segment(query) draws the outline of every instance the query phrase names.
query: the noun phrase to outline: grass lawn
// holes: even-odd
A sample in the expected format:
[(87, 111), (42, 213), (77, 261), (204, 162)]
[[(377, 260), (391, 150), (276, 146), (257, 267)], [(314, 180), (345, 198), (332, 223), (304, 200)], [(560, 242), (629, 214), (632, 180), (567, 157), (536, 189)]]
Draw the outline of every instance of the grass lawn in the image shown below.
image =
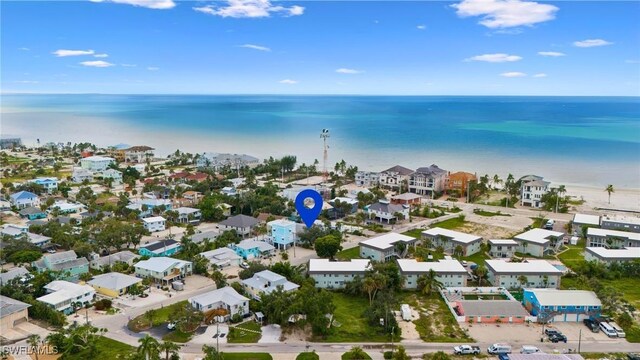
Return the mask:
[(178, 329), (176, 329), (166, 334), (162, 339), (165, 341), (171, 341), (177, 343), (185, 343), (191, 340), (193, 333), (187, 333), (183, 332)]
[(420, 228), (416, 229), (415, 229), (404, 232), (403, 234), (409, 236), (419, 239), (421, 239), (422, 235), (421, 234), (424, 229), (418, 229)]
[(271, 360), (274, 358), (268, 353), (234, 353), (224, 352), (222, 357), (226, 360)]
[(170, 315), (181, 307), (188, 303), (186, 300), (179, 302), (159, 309), (155, 309), (155, 314), (152, 319), (153, 323), (151, 327), (148, 320), (143, 314), (133, 319), (128, 323), (128, 327), (131, 331), (138, 332), (149, 328), (155, 326), (159, 326), (168, 321)]
[(466, 332), (461, 328), (451, 313), (444, 301), (439, 294), (435, 293), (429, 296), (415, 293), (415, 296), (421, 304), (422, 309), (430, 315), (424, 315), (421, 310), (420, 319), (413, 321), (422, 340), (426, 342), (473, 342), (474, 340), (468, 336)]
[(313, 352), (305, 352), (297, 355), (296, 360), (319, 360), (319, 356), (317, 353)]
[[(239, 325), (230, 327), (230, 330), (228, 336), (228, 343), (257, 343), (261, 336), (261, 325), (254, 321), (250, 321)], [(246, 331), (243, 329), (250, 330), (252, 331)]]
[(472, 255), (465, 257), (462, 258), (462, 260), (475, 263), (479, 265), (484, 265), (486, 261), (487, 260), (491, 258), (486, 254), (482, 252), (479, 252)]
[[(364, 312), (369, 306), (369, 299), (365, 296), (352, 296), (337, 292), (333, 293), (333, 302), (336, 308), (334, 314), (334, 319), (341, 324), (339, 327), (332, 327), (330, 334), (323, 338), (316, 340), (326, 342), (384, 342), (392, 340), (390, 334), (385, 334), (381, 332), (381, 327), (375, 327), (370, 325), (364, 317)], [(396, 342), (400, 338), (396, 335)]]
[(474, 212), (474, 214), (487, 217), (500, 216), (511, 216), (510, 214), (506, 214), (499, 212), (501, 211), (495, 212), (487, 211), (479, 209), (476, 209), (472, 212)]
[[(136, 348), (118, 341), (105, 337), (100, 337), (96, 342), (96, 352), (99, 356), (95, 358), (106, 359), (117, 359), (121, 358), (123, 359), (127, 356), (135, 352)], [(67, 360), (84, 360), (89, 358), (89, 351), (81, 351), (80, 353), (63, 355), (60, 359)]]
[(344, 250), (341, 251), (336, 254), (336, 258), (340, 260), (360, 259), (359, 248), (359, 246), (357, 246), (352, 248)]
[(435, 223), (434, 223), (429, 227), (433, 228), (438, 227), (452, 230), (461, 227), (467, 223), (462, 216), (459, 216), (454, 218)]
[(584, 260), (584, 247), (579, 245), (567, 245), (567, 250), (564, 251), (557, 256), (559, 260), (561, 260), (566, 266), (570, 268), (574, 268), (578, 264)]

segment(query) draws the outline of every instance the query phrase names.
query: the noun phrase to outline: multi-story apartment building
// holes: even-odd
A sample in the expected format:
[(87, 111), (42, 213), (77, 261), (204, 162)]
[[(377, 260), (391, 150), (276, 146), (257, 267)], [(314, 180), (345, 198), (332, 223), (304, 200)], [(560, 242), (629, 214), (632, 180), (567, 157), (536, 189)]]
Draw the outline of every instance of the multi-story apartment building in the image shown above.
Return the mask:
[(421, 195), (435, 196), (435, 194), (442, 193), (446, 188), (447, 177), (448, 171), (441, 169), (436, 165), (430, 165), (432, 166), (419, 168), (410, 175), (408, 183), (409, 191)]

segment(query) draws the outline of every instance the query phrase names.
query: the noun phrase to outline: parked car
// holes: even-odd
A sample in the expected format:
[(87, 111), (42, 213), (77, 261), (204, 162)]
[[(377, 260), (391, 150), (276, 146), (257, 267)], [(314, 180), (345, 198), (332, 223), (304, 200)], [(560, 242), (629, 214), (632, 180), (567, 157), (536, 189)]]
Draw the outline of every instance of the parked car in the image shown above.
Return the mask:
[(617, 337), (621, 338), (625, 338), (626, 336), (626, 334), (623, 329), (619, 325), (614, 322), (609, 322), (609, 325), (616, 331)]
[(246, 262), (242, 262), (240, 265), (240, 267), (244, 269), (248, 269), (249, 268), (249, 264)]
[(604, 334), (605, 334), (609, 337), (618, 337), (618, 333), (616, 331), (609, 323), (605, 322), (600, 322), (600, 328)]
[(592, 332), (596, 333), (600, 331), (598, 324), (593, 320), (589, 319), (584, 319), (583, 322), (585, 326), (589, 328)]
[(170, 330), (175, 330), (176, 328), (176, 323), (172, 322), (168, 322), (170, 323), (167, 323), (167, 329)]
[(551, 219), (547, 221), (544, 226), (544, 229), (551, 230), (552, 230), (555, 223), (555, 221)]
[(478, 354), (479, 354), (481, 350), (479, 346), (464, 345), (454, 346), (454, 354), (457, 355)]
[(560, 333), (556, 333), (558, 334), (553, 334), (548, 336), (548, 338), (552, 343), (556, 343), (561, 342), (567, 343), (567, 337), (564, 335)]
[(537, 347), (529, 345), (523, 345), (520, 351), (521, 354), (532, 354), (540, 352), (540, 351)]
[(629, 353), (627, 354), (628, 360), (640, 360), (640, 353)]
[(497, 343), (494, 344), (488, 347), (487, 352), (492, 355), (505, 354), (510, 354), (511, 352), (511, 346), (507, 344)]
[(547, 336), (558, 334), (561, 334), (561, 332), (553, 328), (546, 328), (544, 331)]

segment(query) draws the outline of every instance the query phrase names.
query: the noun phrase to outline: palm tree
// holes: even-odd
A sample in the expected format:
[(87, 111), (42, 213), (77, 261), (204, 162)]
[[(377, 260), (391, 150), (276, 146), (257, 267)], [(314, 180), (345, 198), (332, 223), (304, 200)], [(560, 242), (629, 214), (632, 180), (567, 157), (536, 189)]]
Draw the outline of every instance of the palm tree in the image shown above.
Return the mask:
[(497, 185), (501, 183), (502, 183), (502, 181), (498, 175), (499, 174), (495, 174), (493, 177), (493, 184), (495, 189), (497, 189), (497, 188), (496, 184)]
[(521, 287), (524, 287), (528, 282), (528, 278), (524, 275), (519, 275), (517, 279), (518, 281), (521, 285)]
[(212, 346), (206, 345), (205, 344), (202, 348), (203, 353), (204, 352), (205, 356), (203, 360), (222, 360), (223, 358), (222, 354), (220, 352), (219, 353), (217, 348)]
[(360, 347), (358, 346), (354, 346), (349, 352), (351, 356), (350, 357), (350, 358), (355, 359), (364, 359), (369, 358), (368, 354)]
[(478, 278), (478, 285), (481, 286), (482, 282), (482, 280), (486, 275), (488, 271), (484, 265), (480, 265), (476, 267), (475, 272), (475, 273)]
[(457, 245), (454, 250), (453, 252), (453, 256), (457, 258), (458, 258), (462, 257), (464, 253), (464, 249), (461, 245)]
[(153, 327), (153, 320), (156, 314), (157, 310), (153, 309), (149, 310), (143, 316), (149, 321), (150, 327)]
[(181, 347), (181, 345), (174, 343), (170, 341), (164, 341), (158, 345), (158, 351), (161, 352), (165, 352), (165, 360), (169, 360), (170, 356), (177, 353), (178, 351)]
[(39, 335), (35, 334), (29, 336), (27, 342), (28, 344), (32, 349), (35, 354), (35, 359), (38, 360), (39, 358), (39, 349), (40, 341), (41, 339)]
[(426, 295), (431, 295), (434, 290), (441, 290), (444, 286), (437, 278), (437, 273), (431, 268), (428, 273), (419, 277), (417, 281), (418, 288)]
[(137, 352), (145, 357), (145, 360), (150, 360), (158, 358), (159, 345), (159, 341), (147, 334), (146, 336), (138, 340), (140, 344), (137, 350)]
[(608, 193), (608, 202), (610, 205), (610, 202), (611, 194), (615, 192), (614, 188), (612, 184), (607, 185), (607, 186), (604, 191)]

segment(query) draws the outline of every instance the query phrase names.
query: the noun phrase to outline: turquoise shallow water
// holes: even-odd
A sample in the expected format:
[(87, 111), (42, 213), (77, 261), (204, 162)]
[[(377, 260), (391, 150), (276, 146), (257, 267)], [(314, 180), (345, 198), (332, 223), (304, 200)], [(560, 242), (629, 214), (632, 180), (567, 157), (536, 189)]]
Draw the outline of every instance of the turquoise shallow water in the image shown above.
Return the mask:
[[(23, 113), (46, 113), (49, 122), (63, 122), (69, 115), (105, 118), (113, 122), (168, 132), (177, 130), (232, 139), (267, 138), (284, 141), (315, 137), (321, 128), (329, 128), (336, 148), (361, 154), (418, 154), (426, 152), (474, 155), (482, 153), (484, 162), (512, 157), (552, 158), (600, 167), (616, 162), (616, 171), (627, 169), (627, 184), (640, 183), (640, 98), (620, 97), (448, 97), (293, 96), (107, 95), (5, 95), (2, 99), (3, 114), (8, 120), (17, 108)], [(437, 162), (436, 158), (424, 162)]]

